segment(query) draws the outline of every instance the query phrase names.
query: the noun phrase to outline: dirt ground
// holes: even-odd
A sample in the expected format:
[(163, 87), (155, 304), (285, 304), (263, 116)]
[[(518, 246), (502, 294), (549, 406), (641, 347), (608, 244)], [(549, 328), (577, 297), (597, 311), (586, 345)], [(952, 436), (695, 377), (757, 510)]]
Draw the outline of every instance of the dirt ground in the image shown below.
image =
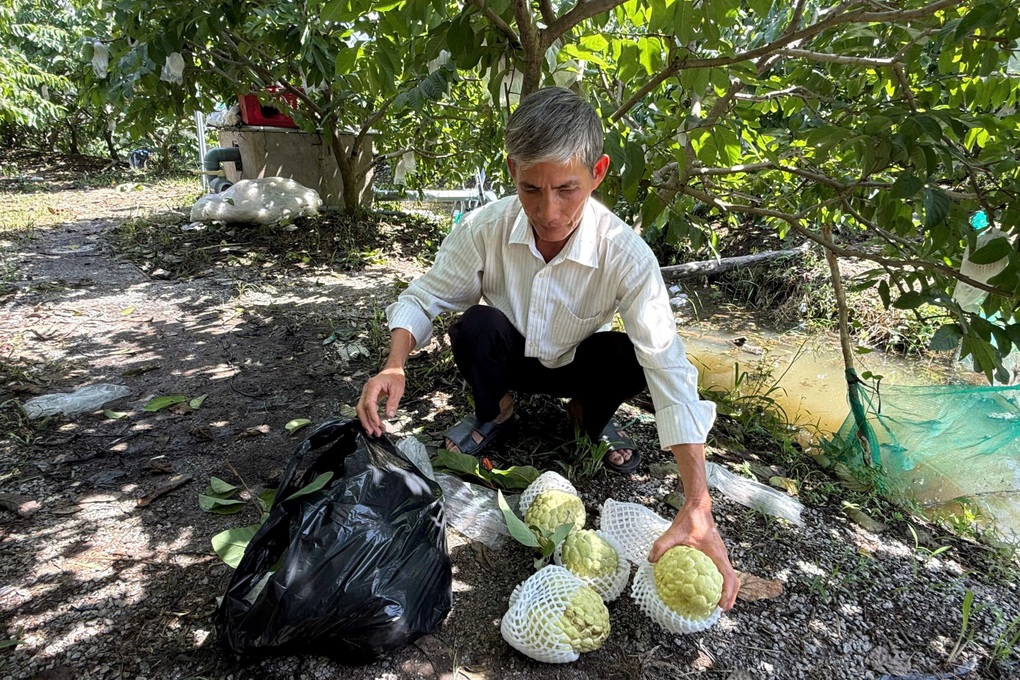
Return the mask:
[[(626, 593), (609, 605), (613, 631), (603, 648), (564, 666), (543, 665), (520, 655), (502, 640), (498, 627), (512, 589), (533, 571), (529, 549), (507, 541), (494, 550), (448, 529), (448, 545), (454, 566), (454, 608), (439, 629), (379, 662), (353, 667), (325, 657), (236, 658), (218, 642), (211, 616), (232, 572), (209, 548), (214, 533), (258, 520), (254, 506), (235, 516), (203, 513), (197, 502), (213, 475), (256, 492), (274, 485), (302, 436), (285, 428), (295, 418), (317, 423), (349, 412), (386, 343), (379, 314), (405, 283), (423, 270), (428, 250), (418, 222), (376, 223), (377, 244), (354, 257), (323, 225), (278, 231), (189, 225), (186, 211), (198, 188), (141, 177), (98, 189), (23, 178), (0, 194), (0, 219), (36, 209), (35, 229), (21, 237), (3, 229), (3, 280), (0, 284), (0, 417), (0, 493), (5, 501), (0, 520), (0, 679), (13, 678), (535, 678), (847, 678), (1020, 677), (1007, 627), (1020, 616), (1014, 573), (986, 547), (946, 535), (913, 518), (885, 517), (888, 526), (867, 528), (849, 518), (838, 493), (804, 493), (803, 528), (752, 511), (714, 492), (716, 515), (737, 570), (783, 584), (779, 597), (739, 603), (707, 632), (682, 637), (668, 633), (645, 617)], [(408, 396), (392, 428), (396, 438), (413, 434), (434, 451), (443, 430), (471, 408), (441, 338), (412, 361)], [(578, 483), (593, 525), (605, 499), (639, 502), (670, 518), (669, 498), (679, 482), (654, 444), (654, 426), (639, 401), (626, 412), (645, 457), (643, 468), (626, 478), (600, 473)], [(525, 460), (552, 470), (569, 453), (571, 436), (555, 402), (537, 399), (521, 404), (518, 431), (490, 454), (497, 467)], [(29, 423), (20, 407), (30, 398), (99, 383), (125, 385), (131, 394), (92, 412)], [(753, 441), (731, 438), (723, 418), (710, 445), (713, 460), (792, 474)], [(151, 412), (143, 408), (154, 397), (177, 395), (205, 400)], [(838, 486), (817, 470), (801, 480), (804, 491)], [(974, 593), (969, 616), (963, 616), (966, 593)], [(915, 540), (905, 519), (921, 530)]]

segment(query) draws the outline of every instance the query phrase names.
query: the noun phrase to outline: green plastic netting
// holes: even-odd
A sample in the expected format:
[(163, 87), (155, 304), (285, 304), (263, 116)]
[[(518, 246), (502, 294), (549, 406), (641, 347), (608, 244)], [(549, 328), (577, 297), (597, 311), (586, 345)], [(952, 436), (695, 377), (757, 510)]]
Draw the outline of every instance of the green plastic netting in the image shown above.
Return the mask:
[[(961, 385), (909, 386), (884, 386), (880, 395), (850, 382), (851, 402), (855, 388), (866, 404), (867, 427), (860, 428), (853, 408), (833, 440), (833, 451), (839, 461), (851, 467), (874, 467), (873, 474), (880, 489), (891, 496), (903, 496), (916, 500), (926, 507), (935, 507), (964, 499), (974, 502), (995, 521), (1004, 537), (1015, 541), (1020, 532), (1020, 424), (1020, 386), (1000, 386), (982, 387)], [(861, 442), (877, 442), (877, 453), (873, 447)]]

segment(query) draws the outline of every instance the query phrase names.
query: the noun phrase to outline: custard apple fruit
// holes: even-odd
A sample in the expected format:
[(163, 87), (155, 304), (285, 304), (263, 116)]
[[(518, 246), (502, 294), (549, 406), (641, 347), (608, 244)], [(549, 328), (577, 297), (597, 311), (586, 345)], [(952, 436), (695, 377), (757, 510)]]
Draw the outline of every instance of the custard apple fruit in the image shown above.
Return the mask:
[(613, 575), (618, 567), (619, 560), (617, 551), (594, 531), (582, 529), (572, 533), (564, 540), (560, 559), (562, 564), (574, 574), (585, 579), (597, 579)]
[(705, 553), (688, 546), (675, 546), (664, 553), (654, 565), (654, 574), (656, 590), (662, 601), (672, 610), (679, 615), (693, 621), (706, 619), (713, 613), (721, 598), (723, 577), (713, 562)]
[(571, 523), (575, 526), (570, 533), (583, 528), (586, 520), (586, 513), (582, 500), (576, 496), (561, 490), (551, 489), (537, 495), (534, 500), (528, 508), (524, 519), (527, 524), (549, 533), (553, 533), (561, 524)]
[(576, 589), (559, 620), (558, 628), (561, 639), (574, 651), (581, 653), (597, 650), (609, 635), (610, 629), (609, 612), (600, 595), (588, 585)]

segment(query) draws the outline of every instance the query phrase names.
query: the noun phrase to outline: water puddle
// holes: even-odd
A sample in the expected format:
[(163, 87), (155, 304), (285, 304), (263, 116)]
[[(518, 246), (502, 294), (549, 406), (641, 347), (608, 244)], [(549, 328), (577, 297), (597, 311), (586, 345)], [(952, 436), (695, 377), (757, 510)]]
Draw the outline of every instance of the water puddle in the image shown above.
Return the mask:
[[(959, 513), (969, 504), (995, 520), (1002, 534), (1020, 536), (1020, 510), (1016, 501), (1020, 488), (1020, 391), (1013, 388), (989, 389), (981, 376), (929, 360), (907, 359), (878, 352), (855, 356), (857, 374), (881, 375), (880, 392), (885, 392), (881, 421), (871, 421), (879, 438), (883, 470), (891, 493), (908, 496), (929, 511)], [(699, 370), (701, 389), (734, 391), (738, 394), (764, 396), (782, 410), (786, 420), (806, 432), (803, 443), (833, 437), (850, 414), (842, 356), (835, 334), (774, 333), (738, 320), (738, 330), (726, 330), (706, 324), (682, 325), (681, 334), (691, 360)]]
[[(699, 370), (701, 388), (731, 391), (740, 383), (739, 394), (765, 395), (783, 409), (787, 422), (803, 427), (813, 434), (829, 436), (838, 431), (849, 413), (846, 382), (838, 338), (830, 334), (772, 333), (759, 330), (752, 334), (742, 334), (733, 331), (692, 328), (681, 332), (690, 359)], [(960, 379), (947, 367), (932, 363), (927, 364), (877, 352), (855, 357), (858, 376), (867, 372), (882, 376), (881, 385), (923, 385), (946, 384)]]

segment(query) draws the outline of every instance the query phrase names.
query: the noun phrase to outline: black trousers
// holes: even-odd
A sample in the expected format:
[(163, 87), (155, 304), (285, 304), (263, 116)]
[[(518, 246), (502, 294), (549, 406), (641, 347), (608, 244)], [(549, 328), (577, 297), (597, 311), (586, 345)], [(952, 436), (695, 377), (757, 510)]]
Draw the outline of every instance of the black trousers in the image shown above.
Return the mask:
[(492, 307), (478, 305), (470, 308), (449, 328), (449, 335), (456, 365), (472, 389), (476, 407), (476, 417), (482, 422), (493, 421), (500, 412), (499, 401), (510, 390), (532, 394), (542, 394), (577, 399), (582, 406), (583, 417), (582, 428), (594, 441), (621, 404), (646, 388), (644, 371), (637, 360), (633, 345), (624, 332), (597, 332), (579, 344), (572, 362), (560, 368), (547, 368), (537, 359), (524, 356), (525, 339), (502, 312)]

